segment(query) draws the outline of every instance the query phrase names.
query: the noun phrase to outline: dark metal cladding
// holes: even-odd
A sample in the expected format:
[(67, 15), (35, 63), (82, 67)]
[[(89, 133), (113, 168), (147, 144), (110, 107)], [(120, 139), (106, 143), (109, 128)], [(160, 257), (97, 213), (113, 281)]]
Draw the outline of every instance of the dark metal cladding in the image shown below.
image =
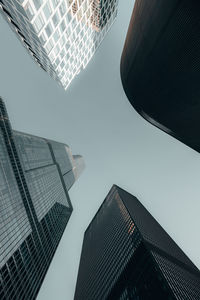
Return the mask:
[(196, 267), (158, 223), (139, 201), (135, 197), (118, 187), (114, 185), (96, 214), (85, 232), (80, 263), (74, 300), (134, 300), (138, 299), (145, 300), (200, 300), (200, 272)]
[(199, 16), (200, 6), (200, 2), (195, 0), (153, 0), (149, 1), (145, 0), (136, 0), (127, 35), (121, 59), (121, 78), (124, 90), (130, 102), (133, 106), (143, 117), (154, 125), (163, 130), (200, 153), (200, 83), (200, 20)]

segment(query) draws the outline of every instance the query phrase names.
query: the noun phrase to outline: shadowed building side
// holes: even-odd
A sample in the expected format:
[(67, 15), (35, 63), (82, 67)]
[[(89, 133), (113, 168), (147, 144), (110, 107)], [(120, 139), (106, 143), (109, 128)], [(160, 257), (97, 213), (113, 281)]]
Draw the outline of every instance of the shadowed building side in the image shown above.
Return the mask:
[(173, 0), (166, 1), (162, 0), (154, 0), (150, 1), (140, 0), (136, 0), (127, 35), (121, 59), (121, 78), (125, 93), (133, 107), (147, 120), (154, 125), (175, 137), (187, 145), (200, 152), (200, 135), (199, 131), (200, 121), (200, 37), (200, 21), (199, 17), (200, 5), (199, 1)]

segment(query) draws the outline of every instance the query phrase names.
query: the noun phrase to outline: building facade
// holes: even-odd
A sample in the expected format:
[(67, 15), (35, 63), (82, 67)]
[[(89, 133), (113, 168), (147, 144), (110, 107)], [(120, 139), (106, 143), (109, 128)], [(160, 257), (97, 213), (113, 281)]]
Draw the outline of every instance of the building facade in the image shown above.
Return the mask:
[(166, 300), (195, 300), (200, 299), (200, 273), (197, 268), (170, 237), (159, 224), (136, 198), (117, 186), (113, 186), (109, 193), (85, 232), (74, 300), (108, 300), (134, 300), (138, 299), (145, 300), (159, 299)]
[(199, 32), (200, 28), (199, 17), (200, 2), (193, 0), (189, 1), (183, 0), (154, 0), (150, 1), (142, 0), (136, 0), (127, 35), (121, 59), (121, 76), (123, 87), (128, 98), (133, 107), (148, 121), (157, 127), (171, 135), (200, 153), (200, 136), (199, 132), (200, 120), (200, 100), (199, 96), (200, 90), (199, 82), (200, 76), (200, 39)]
[(66, 89), (74, 78), (81, 70), (85, 68), (116, 18), (117, 12), (118, 0), (0, 0), (0, 8), (5, 18), (20, 40), (38, 64), (43, 69)]
[(0, 97), (0, 212), (0, 300), (20, 300), (35, 299), (42, 283), (49, 266), (69, 219), (73, 209), (69, 198), (68, 191), (75, 181), (74, 162), (71, 158), (70, 150), (68, 146), (60, 143), (12, 130), (4, 103)]

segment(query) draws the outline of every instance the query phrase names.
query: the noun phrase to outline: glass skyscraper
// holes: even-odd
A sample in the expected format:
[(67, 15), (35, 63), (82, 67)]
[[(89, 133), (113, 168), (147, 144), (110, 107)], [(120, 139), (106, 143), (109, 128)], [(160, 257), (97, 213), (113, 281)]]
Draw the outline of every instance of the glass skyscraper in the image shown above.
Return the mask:
[[(73, 157), (68, 146), (64, 144), (23, 133), (12, 130), (4, 103), (0, 97), (0, 221), (0, 300), (20, 300), (35, 299), (52, 259), (72, 212), (72, 206), (68, 195), (68, 191), (73, 184), (83, 168), (84, 164), (76, 163), (77, 159)], [(83, 157), (79, 157), (79, 162), (82, 158)]]
[(75, 296), (74, 300), (140, 300), (200, 300), (200, 272), (187, 256), (183, 252), (152, 216), (136, 198), (117, 186), (113, 186), (108, 195), (96, 214), (85, 232), (77, 282)]
[(75, 76), (83, 69), (85, 68), (106, 34), (110, 28), (116, 17), (117, 13), (118, 0), (0, 0), (0, 5), (3, 15), (36, 62), (66, 89)]

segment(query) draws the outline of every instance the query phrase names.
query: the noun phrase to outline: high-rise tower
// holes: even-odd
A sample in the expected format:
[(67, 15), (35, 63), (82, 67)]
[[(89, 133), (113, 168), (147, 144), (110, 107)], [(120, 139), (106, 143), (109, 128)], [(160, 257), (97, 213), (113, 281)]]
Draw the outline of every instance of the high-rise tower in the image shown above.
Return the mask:
[(74, 78), (88, 63), (113, 23), (116, 17), (117, 13), (118, 0), (11, 0), (0, 0), (0, 8), (5, 18), (24, 45), (37, 63), (66, 89)]
[(200, 272), (196, 267), (138, 200), (133, 196), (114, 185), (85, 232), (77, 282), (75, 296), (74, 300), (129, 300), (133, 299), (152, 300), (200, 300)]
[(74, 171), (75, 165), (69, 147), (64, 144), (23, 133), (12, 130), (4, 103), (0, 97), (0, 212), (0, 300), (35, 299), (52, 259), (72, 212), (72, 206), (68, 195), (68, 191), (75, 181), (75, 175)]
[(137, 111), (142, 116), (151, 123), (199, 152), (200, 152), (200, 135), (199, 131), (200, 121), (200, 53), (200, 23), (199, 18), (200, 2), (195, 0), (150, 0), (136, 0), (127, 35), (121, 59), (121, 77), (123, 86), (126, 94), (130, 102)]

